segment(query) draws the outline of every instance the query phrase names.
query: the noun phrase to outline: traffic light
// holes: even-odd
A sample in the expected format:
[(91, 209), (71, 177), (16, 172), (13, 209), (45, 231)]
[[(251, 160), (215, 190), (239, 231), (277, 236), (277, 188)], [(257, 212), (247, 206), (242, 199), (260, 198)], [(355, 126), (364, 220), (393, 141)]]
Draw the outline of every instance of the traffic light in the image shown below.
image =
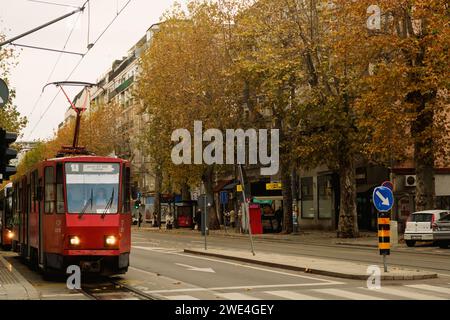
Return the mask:
[(14, 159), (17, 155), (17, 151), (8, 147), (14, 142), (15, 142), (18, 136), (16, 133), (6, 132), (4, 129), (0, 128), (0, 173), (1, 177), (0, 178), (0, 182), (3, 180), (9, 180), (10, 176), (16, 174), (16, 167), (9, 165), (10, 160)]
[(141, 201), (140, 200), (136, 200), (134, 204), (135, 209), (139, 209), (141, 205)]

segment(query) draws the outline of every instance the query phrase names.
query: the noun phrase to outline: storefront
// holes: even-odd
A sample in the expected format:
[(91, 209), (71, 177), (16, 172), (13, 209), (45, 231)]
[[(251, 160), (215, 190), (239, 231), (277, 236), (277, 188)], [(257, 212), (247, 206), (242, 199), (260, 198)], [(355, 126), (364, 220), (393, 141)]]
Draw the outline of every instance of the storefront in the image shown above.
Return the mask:
[(298, 205), (299, 209), (299, 214), (298, 223), (300, 229), (305, 228), (332, 229), (336, 228), (338, 219), (339, 209), (339, 181), (337, 175), (327, 172), (308, 172), (301, 176), (299, 180), (299, 201)]

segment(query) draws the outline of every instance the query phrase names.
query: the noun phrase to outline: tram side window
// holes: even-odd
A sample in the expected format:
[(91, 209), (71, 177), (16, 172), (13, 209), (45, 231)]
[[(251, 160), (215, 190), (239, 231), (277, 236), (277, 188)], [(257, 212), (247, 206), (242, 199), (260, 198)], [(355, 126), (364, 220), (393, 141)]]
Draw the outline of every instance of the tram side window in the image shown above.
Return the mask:
[(123, 193), (122, 200), (122, 204), (123, 208), (122, 209), (122, 213), (129, 213), (130, 211), (130, 168), (123, 165), (122, 191), (122, 195)]
[(58, 164), (56, 170), (56, 191), (57, 195), (56, 200), (56, 205), (57, 213), (65, 213), (64, 200), (63, 178), (63, 168), (62, 164)]
[(44, 207), (45, 213), (54, 213), (55, 209), (55, 181), (54, 168), (52, 167), (46, 167), (45, 170), (45, 202)]

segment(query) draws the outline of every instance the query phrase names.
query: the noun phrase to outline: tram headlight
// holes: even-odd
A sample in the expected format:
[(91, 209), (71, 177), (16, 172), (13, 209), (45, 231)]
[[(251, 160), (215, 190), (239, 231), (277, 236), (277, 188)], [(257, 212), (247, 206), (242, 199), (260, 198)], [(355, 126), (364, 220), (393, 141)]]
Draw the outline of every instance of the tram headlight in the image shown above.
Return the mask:
[(114, 236), (106, 236), (105, 239), (105, 245), (108, 246), (115, 246), (117, 242), (117, 238)]
[(81, 245), (80, 244), (80, 238), (76, 236), (71, 236), (69, 239), (69, 241), (70, 245), (75, 246)]
[(10, 231), (8, 231), (7, 238), (9, 239), (13, 239), (14, 236), (14, 232)]

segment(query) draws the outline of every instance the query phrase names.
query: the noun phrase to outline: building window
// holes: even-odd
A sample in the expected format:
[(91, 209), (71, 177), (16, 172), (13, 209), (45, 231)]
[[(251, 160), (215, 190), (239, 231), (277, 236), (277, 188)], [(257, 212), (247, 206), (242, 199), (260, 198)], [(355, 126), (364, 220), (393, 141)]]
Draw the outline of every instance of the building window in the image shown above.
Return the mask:
[(312, 219), (315, 217), (314, 210), (314, 205), (313, 182), (313, 177), (308, 177), (304, 178), (301, 178), (301, 217), (303, 218)]
[(318, 198), (318, 213), (319, 219), (331, 219), (332, 217), (333, 206), (332, 183), (332, 177), (329, 175), (325, 175), (321, 176), (318, 176), (317, 180)]

